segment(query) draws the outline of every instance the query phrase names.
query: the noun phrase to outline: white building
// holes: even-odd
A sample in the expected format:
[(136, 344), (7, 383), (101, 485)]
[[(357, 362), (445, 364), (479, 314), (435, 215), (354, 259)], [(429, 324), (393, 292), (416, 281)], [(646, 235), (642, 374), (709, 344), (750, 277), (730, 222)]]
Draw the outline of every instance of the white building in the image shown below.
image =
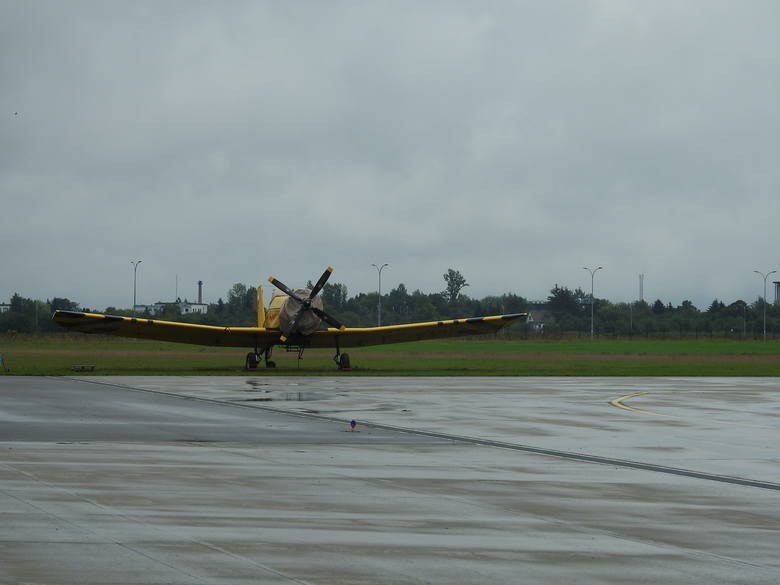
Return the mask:
[(0, 313), (4, 313), (10, 311), (10, 304), (4, 303), (0, 303)]
[(198, 280), (198, 302), (190, 302), (185, 298), (183, 302), (181, 298), (178, 298), (174, 301), (159, 301), (151, 305), (136, 305), (134, 309), (135, 313), (142, 313), (147, 312), (152, 315), (158, 315), (162, 313), (167, 309), (177, 309), (179, 313), (183, 315), (194, 314), (206, 314), (208, 310), (208, 304), (202, 302), (202, 292), (203, 282)]
[(208, 309), (208, 305), (204, 303), (190, 303), (185, 300), (183, 303), (180, 303), (180, 310), (182, 314), (188, 314), (195, 313), (206, 314)]
[(144, 307), (152, 314), (155, 315), (162, 313), (166, 308), (173, 307), (178, 308), (178, 311), (183, 315), (199, 313), (200, 314), (206, 314), (208, 309), (208, 305), (204, 303), (200, 303), (190, 302), (186, 300), (177, 299), (177, 301), (169, 302), (160, 301), (152, 305)]

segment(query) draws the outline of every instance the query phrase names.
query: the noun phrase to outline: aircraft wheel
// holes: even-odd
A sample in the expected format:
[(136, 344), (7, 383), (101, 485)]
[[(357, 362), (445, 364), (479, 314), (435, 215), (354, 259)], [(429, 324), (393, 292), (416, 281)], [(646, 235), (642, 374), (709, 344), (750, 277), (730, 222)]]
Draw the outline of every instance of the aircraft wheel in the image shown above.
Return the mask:
[(259, 356), (254, 353), (248, 353), (246, 357), (246, 366), (245, 366), (247, 370), (253, 370), (257, 368), (259, 361)]
[(339, 370), (351, 370), (351, 366), (350, 361), (349, 354), (346, 353), (342, 353), (339, 358)]

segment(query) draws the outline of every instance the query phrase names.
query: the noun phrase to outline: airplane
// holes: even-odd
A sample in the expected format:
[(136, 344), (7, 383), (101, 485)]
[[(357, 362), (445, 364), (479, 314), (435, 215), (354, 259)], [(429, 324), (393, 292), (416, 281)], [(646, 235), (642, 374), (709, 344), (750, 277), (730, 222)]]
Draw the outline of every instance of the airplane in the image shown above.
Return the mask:
[(313, 287), (293, 290), (274, 277), (267, 279), (277, 289), (266, 311), (263, 298), (262, 286), (257, 286), (257, 325), (253, 327), (214, 326), (74, 311), (56, 310), (51, 320), (71, 331), (192, 344), (196, 345), (255, 348), (246, 355), (245, 365), (248, 370), (256, 369), (262, 357), (267, 368), (277, 367), (271, 359), (274, 346), (283, 346), (289, 351), (297, 351), (300, 360), (306, 348), (335, 347), (334, 360), (340, 370), (351, 370), (349, 354), (343, 353), (342, 349), (385, 344), (494, 333), (513, 322), (527, 317), (527, 313), (522, 313), (373, 327), (347, 327), (324, 311), (320, 294), (333, 270), (329, 266)]

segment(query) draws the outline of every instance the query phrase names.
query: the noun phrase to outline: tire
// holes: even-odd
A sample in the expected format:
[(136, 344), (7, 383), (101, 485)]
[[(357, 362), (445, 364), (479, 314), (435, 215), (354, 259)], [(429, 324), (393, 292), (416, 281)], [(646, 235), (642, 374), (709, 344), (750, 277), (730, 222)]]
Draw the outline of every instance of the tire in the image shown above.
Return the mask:
[(259, 362), (259, 358), (257, 354), (253, 353), (248, 353), (246, 357), (246, 364), (245, 366), (247, 370), (253, 370), (257, 368)]

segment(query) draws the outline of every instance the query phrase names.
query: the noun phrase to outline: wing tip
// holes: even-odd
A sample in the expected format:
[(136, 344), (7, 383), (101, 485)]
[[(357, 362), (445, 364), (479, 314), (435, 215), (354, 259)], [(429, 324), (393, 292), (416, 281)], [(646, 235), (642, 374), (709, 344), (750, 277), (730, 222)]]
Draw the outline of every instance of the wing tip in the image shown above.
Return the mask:
[(520, 312), (522, 313), (513, 313), (505, 315), (502, 315), (502, 318), (509, 319), (527, 318), (529, 313), (525, 312)]

